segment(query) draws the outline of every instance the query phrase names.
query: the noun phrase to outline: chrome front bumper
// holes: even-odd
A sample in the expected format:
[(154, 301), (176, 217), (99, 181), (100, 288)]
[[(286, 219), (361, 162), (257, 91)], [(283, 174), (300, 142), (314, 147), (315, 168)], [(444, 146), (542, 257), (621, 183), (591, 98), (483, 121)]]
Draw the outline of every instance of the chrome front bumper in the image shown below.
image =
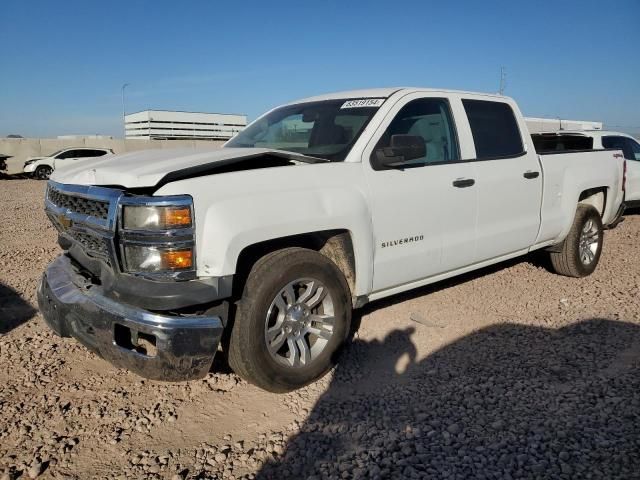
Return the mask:
[(223, 332), (222, 318), (215, 316), (177, 316), (161, 315), (121, 303), (101, 295), (100, 286), (90, 284), (76, 272), (69, 258), (63, 255), (59, 257), (48, 266), (38, 289), (38, 303), (46, 323), (60, 336), (73, 336), (85, 346), (116, 366), (128, 369), (144, 377), (157, 380), (178, 381), (200, 378), (207, 374), (211, 366)]

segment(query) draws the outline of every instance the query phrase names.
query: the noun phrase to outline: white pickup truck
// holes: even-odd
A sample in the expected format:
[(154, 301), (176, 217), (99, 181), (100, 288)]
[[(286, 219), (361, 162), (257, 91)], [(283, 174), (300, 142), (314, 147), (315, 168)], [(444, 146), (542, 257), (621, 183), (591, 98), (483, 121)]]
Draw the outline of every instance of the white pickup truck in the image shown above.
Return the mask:
[(541, 249), (548, 249), (554, 269), (565, 276), (582, 277), (593, 272), (600, 258), (604, 228), (614, 225), (623, 213), (624, 163), (621, 152), (608, 150), (538, 156), (515, 101), (502, 96), (415, 88), (390, 88), (336, 93), (298, 101), (270, 110), (217, 151), (169, 150), (137, 152), (87, 162), (54, 173), (46, 192), (45, 211), (59, 231), (59, 243), (65, 252), (49, 265), (37, 293), (46, 322), (60, 335), (73, 337), (114, 364), (155, 380), (188, 380), (206, 375), (220, 346), (238, 375), (274, 393), (292, 390), (316, 380), (333, 366), (337, 350), (349, 336), (352, 311), (365, 303)]

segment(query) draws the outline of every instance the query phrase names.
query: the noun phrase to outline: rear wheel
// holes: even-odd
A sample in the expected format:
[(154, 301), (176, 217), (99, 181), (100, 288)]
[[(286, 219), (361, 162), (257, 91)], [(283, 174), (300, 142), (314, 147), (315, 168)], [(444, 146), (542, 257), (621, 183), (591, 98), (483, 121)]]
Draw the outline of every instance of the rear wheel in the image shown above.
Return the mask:
[(35, 171), (34, 175), (37, 179), (42, 180), (48, 180), (53, 170), (51, 167), (47, 166), (39, 166)]
[(313, 382), (333, 367), (337, 351), (347, 337), (351, 319), (351, 306), (349, 289), (343, 274), (335, 264), (318, 252), (300, 248), (288, 248), (267, 255), (258, 261), (251, 270), (241, 299), (238, 303), (229, 343), (229, 363), (235, 372), (250, 382), (264, 389), (274, 392), (290, 391)]
[(594, 207), (587, 205), (578, 205), (573, 225), (562, 245), (560, 251), (551, 253), (551, 262), (556, 273), (567, 276), (576, 277), (583, 277), (592, 273), (598, 264), (603, 244), (603, 224), (599, 213)]

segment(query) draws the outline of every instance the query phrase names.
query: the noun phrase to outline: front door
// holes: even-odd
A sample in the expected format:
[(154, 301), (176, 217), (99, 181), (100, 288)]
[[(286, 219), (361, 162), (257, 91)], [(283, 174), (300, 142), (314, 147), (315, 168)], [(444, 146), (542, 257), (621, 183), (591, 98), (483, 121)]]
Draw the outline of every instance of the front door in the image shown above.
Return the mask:
[[(364, 166), (371, 193), (372, 220), (375, 239), (373, 292), (410, 283), (473, 263), (475, 255), (475, 231), (477, 207), (477, 190), (474, 185), (475, 169), (474, 162), (461, 162), (455, 123), (448, 99), (425, 97), (416, 93), (400, 101), (390, 112), (373, 139), (372, 146), (365, 150)], [(374, 170), (369, 159), (380, 148), (389, 147), (391, 137), (398, 134), (420, 136), (425, 142), (426, 156), (412, 161), (407, 167)]]

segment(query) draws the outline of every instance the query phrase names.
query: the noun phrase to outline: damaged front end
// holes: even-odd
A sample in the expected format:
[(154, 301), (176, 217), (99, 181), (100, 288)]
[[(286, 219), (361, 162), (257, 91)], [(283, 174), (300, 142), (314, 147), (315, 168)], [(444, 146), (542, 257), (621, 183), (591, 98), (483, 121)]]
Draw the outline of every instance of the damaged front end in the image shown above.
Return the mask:
[[(38, 290), (38, 301), (46, 323), (61, 336), (72, 336), (116, 366), (127, 368), (147, 378), (176, 381), (203, 377), (210, 368), (223, 331), (223, 316), (208, 305), (231, 292), (230, 282), (221, 279), (197, 279), (195, 273), (194, 229), (190, 197), (145, 197), (128, 195), (124, 190), (87, 186), (70, 186), (51, 181), (48, 186), (45, 203), (46, 213), (59, 232), (59, 241), (65, 252), (48, 266)], [(193, 305), (204, 305), (198, 311)]]

